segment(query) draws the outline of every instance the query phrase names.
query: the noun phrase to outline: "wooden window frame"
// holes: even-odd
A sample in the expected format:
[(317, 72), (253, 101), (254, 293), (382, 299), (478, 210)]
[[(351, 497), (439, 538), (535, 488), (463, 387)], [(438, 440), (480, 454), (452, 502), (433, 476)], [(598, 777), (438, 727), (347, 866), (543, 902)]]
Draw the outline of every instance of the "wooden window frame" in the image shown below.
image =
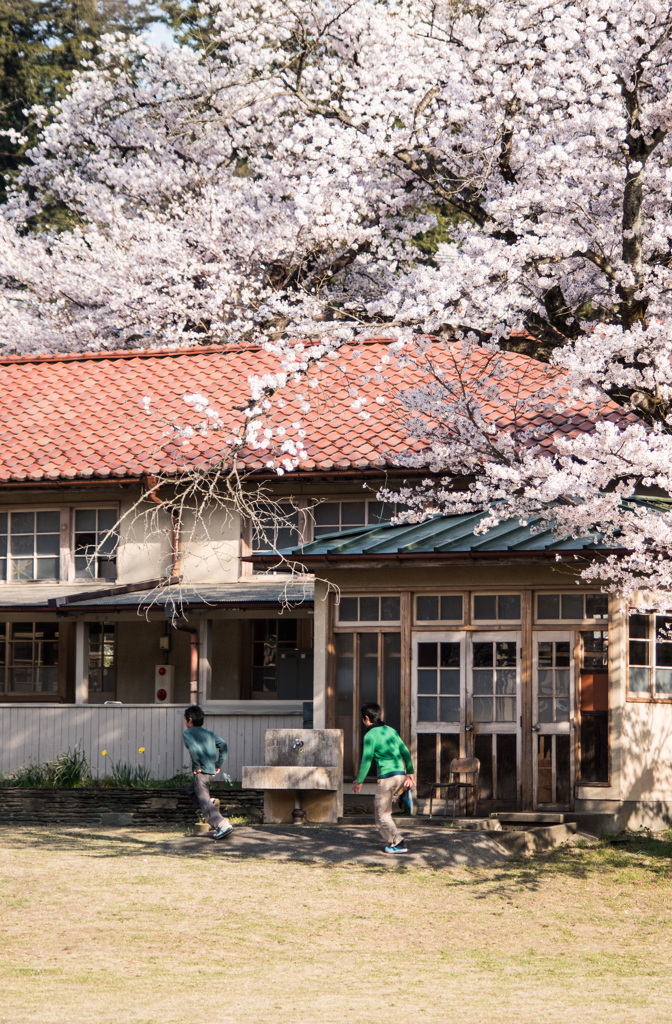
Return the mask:
[[(654, 612), (634, 608), (627, 611), (626, 616), (627, 621), (626, 630), (626, 651), (625, 666), (626, 702), (636, 704), (660, 704), (667, 705), (672, 704), (672, 694), (665, 696), (654, 695), (655, 671), (656, 667), (655, 660), (656, 641), (655, 636), (655, 617), (664, 613)], [(630, 611), (639, 615), (646, 615), (649, 619), (651, 634), (645, 642), (649, 644), (653, 654), (653, 659), (648, 666), (632, 666), (638, 668), (647, 668), (649, 672), (649, 695), (631, 694), (630, 687), (630, 631), (629, 627), (630, 619)], [(672, 612), (665, 613), (667, 617), (672, 617)], [(641, 638), (631, 638), (635, 640), (641, 640)]]

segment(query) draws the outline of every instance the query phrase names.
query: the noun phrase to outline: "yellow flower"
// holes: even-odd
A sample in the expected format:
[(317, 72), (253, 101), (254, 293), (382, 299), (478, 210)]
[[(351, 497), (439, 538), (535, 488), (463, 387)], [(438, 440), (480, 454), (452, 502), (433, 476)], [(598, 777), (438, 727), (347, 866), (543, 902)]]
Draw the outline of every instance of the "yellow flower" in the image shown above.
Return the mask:
[(145, 748), (144, 747), (140, 747), (138, 751), (141, 754), (145, 752)]
[(106, 750), (102, 750), (101, 752), (102, 756), (106, 756), (107, 752)]

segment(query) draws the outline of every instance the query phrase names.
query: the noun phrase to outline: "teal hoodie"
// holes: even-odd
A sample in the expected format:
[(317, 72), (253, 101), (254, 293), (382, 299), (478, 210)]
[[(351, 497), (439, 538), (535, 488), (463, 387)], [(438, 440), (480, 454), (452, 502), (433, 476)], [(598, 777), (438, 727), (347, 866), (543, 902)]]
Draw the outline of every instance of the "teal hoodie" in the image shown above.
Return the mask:
[(210, 731), (198, 726), (194, 726), (183, 731), (183, 739), (191, 758), (193, 771), (200, 770), (203, 774), (214, 775), (217, 769), (221, 768), (227, 758), (227, 743), (222, 738)]

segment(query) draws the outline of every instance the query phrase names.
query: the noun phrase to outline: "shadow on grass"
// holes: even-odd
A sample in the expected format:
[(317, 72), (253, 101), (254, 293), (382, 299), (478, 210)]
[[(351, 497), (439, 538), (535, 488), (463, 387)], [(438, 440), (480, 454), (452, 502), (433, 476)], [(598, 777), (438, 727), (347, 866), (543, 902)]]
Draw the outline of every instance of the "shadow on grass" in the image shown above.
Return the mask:
[[(650, 833), (632, 833), (604, 838), (594, 844), (565, 846), (526, 858), (493, 856), (493, 849), (472, 833), (456, 843), (446, 843), (438, 832), (412, 840), (411, 850), (422, 855), (422, 862), (380, 856), (380, 841), (372, 827), (344, 829), (340, 827), (250, 826), (236, 829), (231, 839), (216, 843), (207, 835), (185, 835), (181, 829), (147, 828), (144, 832), (60, 826), (0, 828), (0, 848), (17, 852), (47, 850), (99, 858), (164, 856), (189, 857), (221, 856), (227, 860), (276, 860), (328, 867), (356, 866), (368, 872), (408, 872), (416, 870), (453, 870), (449, 885), (470, 887), (476, 900), (497, 896), (510, 897), (518, 892), (539, 890), (550, 877), (584, 880), (609, 871), (633, 882), (639, 876), (672, 878), (672, 832), (658, 838)], [(451, 847), (460, 853), (458, 859), (451, 855)]]

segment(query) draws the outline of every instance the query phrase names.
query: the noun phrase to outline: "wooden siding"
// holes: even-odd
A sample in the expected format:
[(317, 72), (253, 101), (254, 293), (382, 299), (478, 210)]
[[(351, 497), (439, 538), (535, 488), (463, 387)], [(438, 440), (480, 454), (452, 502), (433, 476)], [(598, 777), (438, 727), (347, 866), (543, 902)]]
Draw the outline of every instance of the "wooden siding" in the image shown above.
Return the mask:
[[(182, 739), (184, 706), (126, 705), (119, 706), (9, 705), (0, 707), (0, 772), (5, 775), (30, 762), (43, 763), (77, 747), (84, 751), (89, 759), (94, 778), (111, 774), (111, 766), (120, 760), (132, 765), (146, 764), (156, 778), (170, 778), (188, 764), (188, 755)], [(243, 765), (264, 765), (265, 733), (268, 728), (302, 728), (302, 714), (294, 706), (271, 711), (252, 708), (248, 714), (238, 708), (232, 713), (206, 714), (205, 726), (222, 736), (228, 743), (228, 755), (224, 770), (233, 780), (241, 780)]]

